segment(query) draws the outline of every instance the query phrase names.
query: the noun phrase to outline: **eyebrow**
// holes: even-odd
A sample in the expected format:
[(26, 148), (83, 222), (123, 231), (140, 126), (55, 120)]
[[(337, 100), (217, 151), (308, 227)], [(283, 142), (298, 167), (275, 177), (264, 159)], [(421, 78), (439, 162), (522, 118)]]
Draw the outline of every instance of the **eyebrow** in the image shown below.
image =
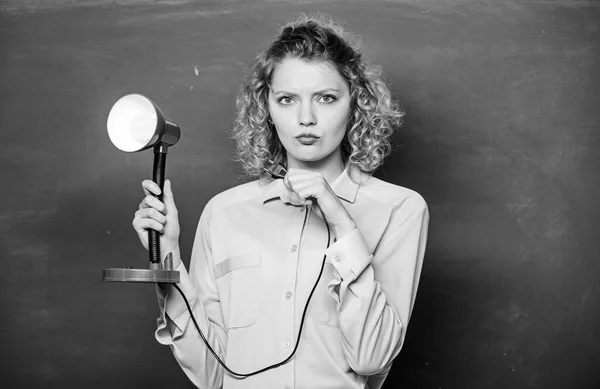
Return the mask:
[[(314, 92), (313, 95), (323, 94), (324, 93), (331, 92), (335, 92), (340, 93), (340, 91), (338, 89), (334, 88), (326, 88)], [(286, 91), (284, 90), (276, 91), (272, 90), (274, 94), (282, 94), (294, 96), (298, 96), (298, 94), (291, 92)]]

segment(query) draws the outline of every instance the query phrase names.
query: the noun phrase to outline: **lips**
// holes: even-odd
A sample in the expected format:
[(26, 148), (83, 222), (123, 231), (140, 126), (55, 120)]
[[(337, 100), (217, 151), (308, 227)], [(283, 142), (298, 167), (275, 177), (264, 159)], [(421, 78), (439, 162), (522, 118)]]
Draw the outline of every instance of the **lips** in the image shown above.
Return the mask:
[(298, 142), (304, 145), (311, 145), (315, 143), (319, 140), (319, 137), (315, 135), (311, 134), (302, 134), (300, 135), (295, 138), (299, 141)]

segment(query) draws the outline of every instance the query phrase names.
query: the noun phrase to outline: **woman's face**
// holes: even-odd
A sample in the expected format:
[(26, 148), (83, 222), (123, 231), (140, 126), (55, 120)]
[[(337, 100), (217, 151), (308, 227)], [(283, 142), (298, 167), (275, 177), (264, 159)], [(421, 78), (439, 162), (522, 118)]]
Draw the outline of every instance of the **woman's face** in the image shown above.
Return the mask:
[(340, 145), (345, 135), (350, 114), (350, 97), (348, 84), (330, 62), (313, 61), (295, 58), (286, 58), (276, 68), (273, 74), (268, 98), (270, 115), (280, 140), (287, 152), (288, 167), (292, 166), (296, 167), (306, 165), (312, 162), (341, 161), (341, 152)]

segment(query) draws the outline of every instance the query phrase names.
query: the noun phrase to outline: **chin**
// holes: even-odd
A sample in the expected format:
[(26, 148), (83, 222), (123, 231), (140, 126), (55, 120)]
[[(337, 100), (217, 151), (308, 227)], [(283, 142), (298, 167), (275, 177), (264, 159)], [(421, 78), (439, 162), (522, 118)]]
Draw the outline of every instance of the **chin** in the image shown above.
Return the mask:
[(319, 157), (298, 157), (294, 156), (295, 159), (300, 162), (304, 163), (308, 163), (317, 162), (322, 160), (325, 158)]
[(322, 147), (326, 145), (318, 145), (318, 147), (309, 146), (309, 147), (304, 146), (300, 147), (294, 145), (289, 149), (285, 148), (292, 151), (287, 151), (288, 155), (300, 162), (313, 163), (325, 160), (332, 156), (336, 151), (337, 147), (329, 148)]
[(300, 152), (291, 154), (291, 156), (299, 161), (304, 162), (313, 162), (321, 160), (325, 158), (326, 156), (324, 153), (315, 151), (303, 151), (305, 152)]
[(299, 153), (291, 156), (293, 157), (293, 158), (302, 163), (315, 163), (320, 162), (326, 160), (329, 155), (330, 154), (322, 153)]

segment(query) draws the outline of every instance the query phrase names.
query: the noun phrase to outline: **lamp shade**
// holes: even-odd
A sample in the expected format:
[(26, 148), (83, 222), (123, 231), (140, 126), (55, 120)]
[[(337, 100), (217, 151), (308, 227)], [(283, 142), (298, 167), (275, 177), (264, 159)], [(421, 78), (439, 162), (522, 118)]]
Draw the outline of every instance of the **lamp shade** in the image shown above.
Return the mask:
[(129, 94), (122, 97), (114, 104), (109, 113), (107, 121), (107, 128), (109, 137), (111, 141), (119, 150), (127, 152), (134, 152), (143, 150), (151, 147), (160, 142), (164, 143), (169, 146), (173, 145), (178, 141), (180, 134), (179, 127), (174, 123), (164, 118), (163, 114), (157, 106), (148, 98), (139, 94)]

